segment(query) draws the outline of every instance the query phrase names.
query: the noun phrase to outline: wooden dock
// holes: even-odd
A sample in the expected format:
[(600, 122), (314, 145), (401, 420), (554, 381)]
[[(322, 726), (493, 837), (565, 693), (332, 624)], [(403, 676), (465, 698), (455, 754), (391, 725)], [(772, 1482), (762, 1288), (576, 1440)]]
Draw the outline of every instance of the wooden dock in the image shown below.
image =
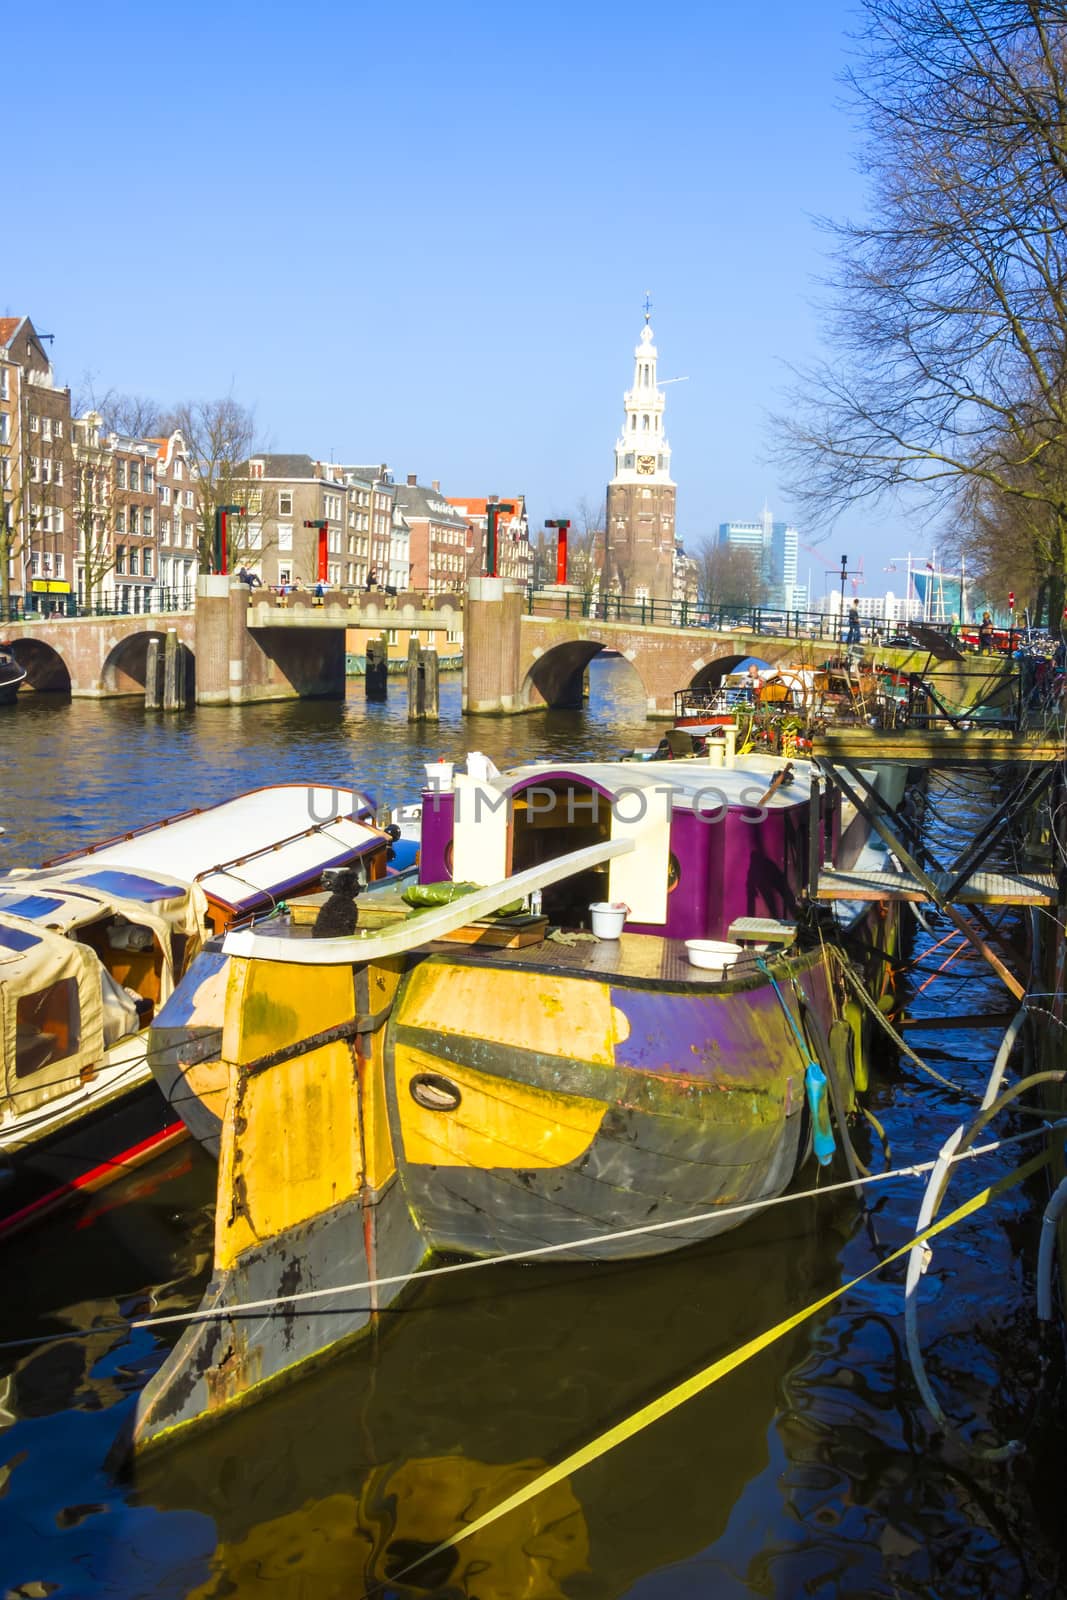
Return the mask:
[(813, 756), (833, 761), (846, 760), (913, 765), (935, 764), (944, 767), (1013, 763), (1057, 763), (1065, 760), (1065, 742), (1062, 734), (1044, 729), (1021, 732), (1005, 729), (929, 729), (907, 728), (899, 731), (857, 726), (829, 729), (813, 739)]
[[(923, 902), (931, 899), (928, 885), (906, 871), (879, 870), (867, 872), (845, 871), (822, 867), (812, 897), (819, 900), (842, 901)], [(1051, 871), (1035, 871), (1018, 874), (975, 870), (952, 893), (952, 903), (968, 905), (1054, 905), (1056, 901), (1056, 877)], [(926, 876), (943, 896), (954, 885), (954, 873), (932, 870)]]

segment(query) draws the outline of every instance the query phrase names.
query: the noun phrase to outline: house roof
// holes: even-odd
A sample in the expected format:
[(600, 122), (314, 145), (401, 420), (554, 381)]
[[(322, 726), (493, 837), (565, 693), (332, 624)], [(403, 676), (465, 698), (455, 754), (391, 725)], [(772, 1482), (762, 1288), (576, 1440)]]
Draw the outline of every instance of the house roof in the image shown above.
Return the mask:
[(419, 485), (397, 484), (396, 489), (396, 504), (408, 518), (423, 518), (447, 525), (466, 528), (466, 518), (453, 508), (449, 499), (436, 490)]
[[(474, 518), (487, 518), (487, 509), (490, 502), (487, 497), (446, 497), (451, 505), (464, 516)], [(525, 509), (523, 495), (502, 496), (504, 504), (511, 504), (516, 508), (514, 512), (505, 514), (503, 521), (509, 521), (521, 516)]]
[(20, 317), (2, 317), (0, 321), (0, 345), (6, 346), (11, 340), (24, 318)]
[(324, 476), (323, 464), (304, 454), (265, 454), (250, 456), (251, 461), (263, 461), (264, 477), (277, 478), (312, 479)]

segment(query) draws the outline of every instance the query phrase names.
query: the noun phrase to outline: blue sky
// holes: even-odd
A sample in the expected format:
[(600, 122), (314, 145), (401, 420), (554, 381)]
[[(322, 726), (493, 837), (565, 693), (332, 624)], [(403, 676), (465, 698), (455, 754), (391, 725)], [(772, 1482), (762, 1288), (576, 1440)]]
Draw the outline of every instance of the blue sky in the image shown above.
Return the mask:
[[(232, 393), (255, 409), (266, 445), (346, 460), (383, 461), (459, 495), (525, 491), (536, 524), (603, 493), (648, 288), (663, 377), (688, 376), (668, 390), (667, 426), (679, 489), (679, 531), (692, 543), (726, 517), (757, 516), (766, 496), (777, 515), (792, 515), (771, 459), (765, 419), (786, 381), (784, 367), (817, 351), (816, 284), (825, 245), (811, 217), (861, 210), (855, 136), (838, 84), (853, 12), (838, 0), (682, 3), (402, 4), (203, 4), (87, 7), (62, 0), (44, 13), (23, 6), (5, 20), (6, 55), (24, 66), (7, 82), (25, 148), (5, 173), (9, 242), (0, 308), (51, 332), (60, 381), (146, 393), (165, 401)], [(821, 550), (834, 566), (845, 549), (881, 576), (878, 549), (925, 550), (929, 537), (892, 514), (877, 534), (862, 515), (844, 523)]]

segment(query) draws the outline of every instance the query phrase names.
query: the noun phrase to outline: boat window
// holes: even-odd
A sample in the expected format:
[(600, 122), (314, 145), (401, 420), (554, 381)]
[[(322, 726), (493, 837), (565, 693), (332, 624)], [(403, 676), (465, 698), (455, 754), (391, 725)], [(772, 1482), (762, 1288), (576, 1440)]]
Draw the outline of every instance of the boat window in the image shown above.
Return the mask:
[(40, 936), (24, 930), (4, 927), (0, 927), (0, 947), (16, 952), (23, 952), (41, 943)]
[(40, 991), (20, 997), (17, 1004), (16, 1021), (16, 1076), (23, 1077), (33, 1074), (45, 1065), (76, 1053), (80, 1043), (80, 1010), (77, 981), (73, 977), (59, 981)]
[(185, 886), (162, 883), (135, 873), (112, 869), (103, 869), (96, 872), (82, 875), (72, 881), (101, 890), (105, 893), (128, 899), (150, 902), (181, 897), (187, 893)]
[(37, 895), (0, 894), (0, 912), (28, 919), (40, 918), (50, 914), (61, 907), (64, 902), (59, 898)]

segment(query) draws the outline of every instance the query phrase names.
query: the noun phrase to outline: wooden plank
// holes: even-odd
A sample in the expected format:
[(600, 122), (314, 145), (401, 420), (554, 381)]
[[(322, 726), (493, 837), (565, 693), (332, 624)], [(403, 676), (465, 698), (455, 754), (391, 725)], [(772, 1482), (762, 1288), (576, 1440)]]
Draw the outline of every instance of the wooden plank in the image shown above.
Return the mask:
[(632, 838), (605, 841), (568, 854), (470, 892), (445, 905), (424, 909), (396, 928), (339, 938), (320, 939), (283, 937), (257, 933), (254, 927), (229, 933), (222, 944), (225, 954), (311, 966), (361, 963), (414, 950), (531, 893), (632, 851), (635, 847)]
[[(850, 872), (827, 869), (821, 874), (817, 898), (829, 900), (923, 901), (931, 898), (926, 888), (910, 874), (890, 871)], [(1055, 878), (1052, 872), (1035, 872), (1028, 874), (1002, 874), (980, 871), (971, 875), (953, 897), (956, 904), (1046, 905), (1055, 903)], [(941, 893), (951, 881), (953, 875), (940, 871), (930, 873), (930, 879)]]
[(813, 757), (919, 765), (931, 763), (965, 766), (978, 763), (1032, 762), (1057, 763), (1064, 758), (1064, 743), (1045, 732), (1021, 733), (998, 729), (932, 730), (905, 729), (899, 731), (859, 727), (827, 731), (813, 739)]

